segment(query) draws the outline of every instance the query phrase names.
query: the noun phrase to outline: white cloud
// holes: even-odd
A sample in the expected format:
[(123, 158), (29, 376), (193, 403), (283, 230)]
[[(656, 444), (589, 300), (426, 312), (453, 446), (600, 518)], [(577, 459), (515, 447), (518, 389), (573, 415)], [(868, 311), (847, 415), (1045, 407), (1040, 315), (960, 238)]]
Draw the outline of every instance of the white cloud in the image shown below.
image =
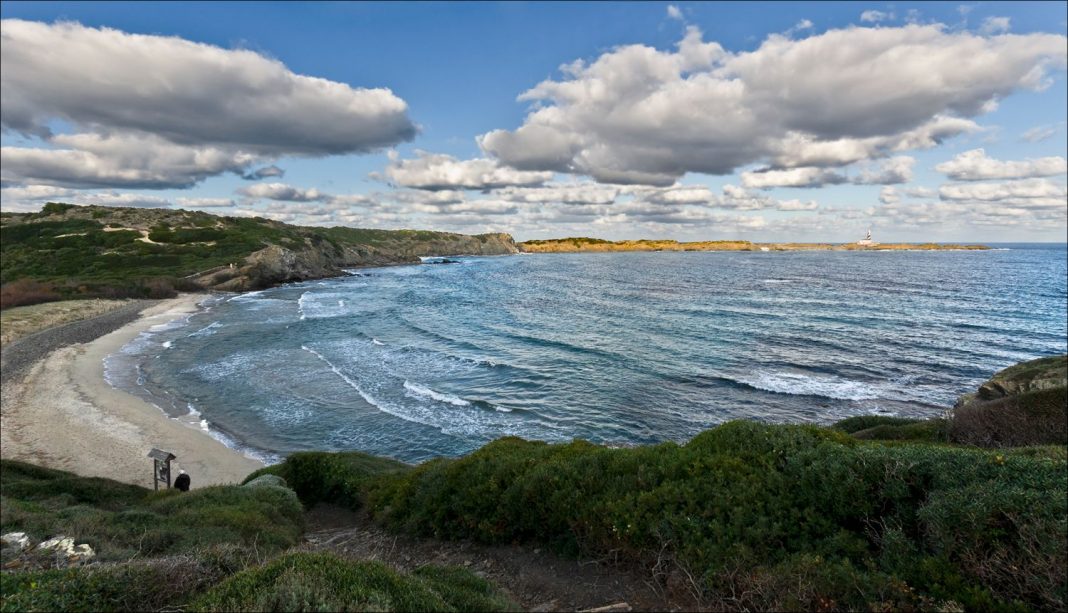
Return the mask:
[(861, 22), (876, 23), (889, 20), (893, 20), (895, 16), (893, 12), (887, 12), (876, 10), (865, 10), (860, 17)]
[(1021, 140), (1032, 143), (1039, 142), (1049, 139), (1057, 133), (1060, 128), (1064, 126), (1064, 121), (1059, 123), (1040, 125), (1029, 129), (1020, 135)]
[(278, 201), (299, 202), (322, 202), (331, 200), (333, 197), (314, 188), (306, 189), (299, 188), (283, 183), (260, 183), (238, 189), (237, 193), (252, 199), (266, 199)]
[(900, 201), (900, 196), (896, 188), (892, 186), (883, 186), (880, 191), (879, 200), (884, 204), (893, 204)]
[(936, 165), (935, 170), (945, 174), (951, 179), (959, 181), (974, 181), (996, 179), (1012, 179), (1054, 176), (1068, 173), (1068, 160), (1058, 156), (1016, 161), (1003, 161), (994, 159), (987, 156), (983, 148), (963, 152), (950, 160)]
[(605, 205), (612, 204), (620, 194), (620, 187), (610, 186), (588, 182), (550, 184), (540, 187), (511, 187), (494, 191), (493, 195), (502, 199), (516, 202), (533, 203), (557, 203), (577, 205)]
[(857, 184), (874, 185), (882, 185), (906, 183), (912, 179), (912, 169), (916, 160), (909, 156), (896, 156), (879, 163), (863, 168), (859, 174), (852, 182)]
[(814, 167), (799, 167), (779, 170), (767, 169), (759, 171), (745, 172), (741, 174), (742, 183), (746, 188), (796, 187), (818, 187), (829, 184), (840, 184), (848, 181), (847, 177), (839, 172), (830, 169)]
[[(147, 187), (185, 187), (215, 173), (244, 172), (255, 162), (283, 155), (318, 156), (371, 151), (411, 139), (417, 130), (407, 115), (407, 104), (387, 89), (356, 89), (346, 84), (293, 73), (280, 62), (249, 50), (228, 50), (175, 37), (136, 34), (66, 22), (50, 24), (5, 18), (0, 24), (4, 52), (0, 58), (0, 122), (5, 129), (33, 135), (60, 148), (54, 153), (11, 147), (4, 148), (5, 180), (77, 186), (112, 185)], [(48, 125), (58, 120), (74, 126), (77, 135), (52, 135)], [(139, 149), (142, 160), (132, 160)], [(21, 170), (34, 171), (21, 177)]]
[(196, 147), (177, 145), (154, 135), (123, 133), (103, 135), (91, 133), (58, 134), (50, 140), (56, 148), (1, 147), (0, 152), (0, 180), (11, 183), (46, 184), (82, 188), (115, 186), (151, 189), (174, 187), (190, 187), (207, 177), (226, 172), (239, 172), (258, 158), (252, 155), (211, 146)]
[(938, 192), (943, 201), (960, 202), (997, 203), (1014, 207), (1061, 208), (1068, 206), (1068, 190), (1064, 184), (1059, 184), (1047, 179), (1023, 179), (1019, 180), (991, 183), (967, 183), (942, 185)]
[(1021, 89), (1036, 90), (1048, 86), (1047, 71), (1062, 69), (1066, 62), (1066, 38), (1060, 35), (1036, 34), (988, 38), (965, 32), (948, 32), (940, 25), (832, 30), (797, 41), (773, 34), (756, 51), (731, 54), (714, 42), (704, 43), (700, 31), (692, 26), (674, 51), (661, 51), (640, 44), (618, 47), (589, 63), (578, 61), (566, 66), (563, 79), (543, 81), (518, 99), (537, 103), (518, 130), (494, 130), (478, 138), (485, 152), (516, 169), (582, 173), (604, 183), (634, 183), (667, 186), (686, 173), (730, 174), (741, 166), (763, 162), (776, 170), (804, 166), (837, 166), (935, 145), (945, 139), (977, 128), (971, 117), (984, 113), (991, 102)]
[(1010, 19), (1009, 17), (986, 17), (980, 27), (980, 32), (987, 35), (1001, 34), (1009, 31), (1011, 26)]
[(914, 158), (907, 156), (898, 156), (876, 163), (865, 163), (860, 168), (858, 174), (850, 177), (844, 171), (812, 166), (783, 169), (767, 169), (743, 172), (741, 176), (743, 186), (751, 188), (796, 187), (811, 188), (837, 184), (849, 183), (865, 185), (870, 184), (892, 184), (903, 183), (911, 180)]
[(225, 198), (190, 198), (180, 197), (175, 200), (175, 204), (182, 208), (216, 208), (237, 206), (233, 199)]
[(262, 180), (268, 178), (283, 177), (285, 173), (285, 170), (275, 165), (269, 165), (243, 174), (242, 177), (247, 180)]
[(683, 21), (684, 17), (681, 11), (678, 6), (674, 5), (668, 5), (666, 10), (668, 18)]
[(392, 151), (384, 175), (395, 184), (406, 187), (429, 190), (454, 189), (471, 189), (486, 190), (500, 187), (540, 185), (552, 179), (553, 173), (544, 171), (537, 172), (521, 171), (502, 166), (494, 160), (482, 159), (460, 160), (448, 155), (417, 151), (414, 159), (401, 159)]

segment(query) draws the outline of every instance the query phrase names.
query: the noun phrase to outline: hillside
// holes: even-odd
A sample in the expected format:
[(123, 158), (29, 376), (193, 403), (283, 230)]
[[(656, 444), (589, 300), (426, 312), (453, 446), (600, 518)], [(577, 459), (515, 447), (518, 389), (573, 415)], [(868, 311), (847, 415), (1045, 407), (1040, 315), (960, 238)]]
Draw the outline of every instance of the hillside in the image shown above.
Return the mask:
[[(497, 255), (517, 252), (511, 237), (505, 234), (466, 235), (431, 231), (301, 227), (259, 218), (222, 217), (196, 211), (69, 205), (49, 202), (40, 213), (0, 215), (0, 240), (2, 247), (0, 281), (4, 286), (4, 307), (69, 297), (163, 297), (177, 290), (211, 289), (237, 291), (265, 288), (279, 283), (341, 275), (344, 268), (418, 262), (421, 255)], [(35, 294), (44, 299), (18, 300), (28, 294)]]
[(610, 241), (602, 239), (583, 237), (525, 241), (517, 245), (520, 251), (530, 253), (622, 252), (627, 251), (846, 251), (869, 250), (982, 250), (990, 248), (983, 245), (961, 245), (926, 243), (919, 244), (901, 243), (890, 243), (865, 246), (852, 243), (841, 244), (823, 243), (755, 243), (748, 241), (731, 241), (727, 240), (715, 241), (681, 242), (673, 240), (636, 240)]

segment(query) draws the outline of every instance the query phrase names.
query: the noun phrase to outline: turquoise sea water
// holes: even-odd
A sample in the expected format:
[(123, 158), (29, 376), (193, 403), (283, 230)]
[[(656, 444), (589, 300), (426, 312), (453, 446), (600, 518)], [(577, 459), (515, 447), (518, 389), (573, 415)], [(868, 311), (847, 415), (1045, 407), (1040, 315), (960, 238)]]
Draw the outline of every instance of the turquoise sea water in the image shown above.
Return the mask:
[(463, 263), (363, 269), (348, 277), (289, 285), (252, 294), (209, 297), (200, 313), (146, 333), (107, 361), (107, 375), (114, 384), (144, 396), (174, 417), (193, 411), (212, 432), (233, 445), (272, 459), (291, 451), (355, 449), (409, 461), (465, 453), (499, 436), (512, 435), (554, 441), (582, 438), (607, 444), (636, 444), (685, 439), (729, 419), (825, 423), (856, 414), (936, 415), (995, 371), (1021, 360), (1066, 352), (1066, 246), (1006, 245), (1006, 249), (982, 252), (840, 252), (552, 254), (458, 259)]

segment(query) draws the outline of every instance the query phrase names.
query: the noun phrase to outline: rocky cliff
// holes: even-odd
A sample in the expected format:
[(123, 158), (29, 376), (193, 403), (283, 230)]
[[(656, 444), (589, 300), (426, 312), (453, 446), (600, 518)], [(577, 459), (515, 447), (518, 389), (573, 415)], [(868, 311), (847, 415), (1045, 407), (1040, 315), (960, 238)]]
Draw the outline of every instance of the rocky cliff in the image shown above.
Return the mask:
[(1068, 355), (1061, 355), (1022, 362), (998, 372), (980, 386), (976, 392), (964, 394), (958, 400), (954, 408), (959, 408), (975, 404), (994, 401), (1009, 397), (1018, 396), (1029, 393), (1068, 387)]
[(38, 213), (0, 213), (0, 234), (3, 257), (0, 278), (6, 293), (19, 283), (40, 286), (54, 295), (50, 299), (101, 295), (106, 296), (163, 297), (178, 289), (187, 290), (196, 288), (241, 291), (267, 287), (278, 283), (342, 275), (345, 268), (415, 263), (423, 256), (498, 255), (518, 253), (517, 245), (508, 234), (466, 235), (434, 231), (361, 229), (346, 227), (302, 227), (260, 218), (224, 217), (196, 211), (89, 206), (49, 203)]
[(194, 275), (188, 278), (203, 288), (227, 291), (245, 291), (265, 288), (281, 283), (345, 275), (344, 269), (360, 267), (419, 263), (422, 256), (505, 255), (519, 252), (509, 234), (486, 234), (474, 236), (439, 233), (422, 233), (423, 237), (402, 238), (378, 244), (346, 244), (340, 241), (306, 239), (304, 248), (294, 249), (270, 245), (247, 256), (243, 262), (217, 268)]

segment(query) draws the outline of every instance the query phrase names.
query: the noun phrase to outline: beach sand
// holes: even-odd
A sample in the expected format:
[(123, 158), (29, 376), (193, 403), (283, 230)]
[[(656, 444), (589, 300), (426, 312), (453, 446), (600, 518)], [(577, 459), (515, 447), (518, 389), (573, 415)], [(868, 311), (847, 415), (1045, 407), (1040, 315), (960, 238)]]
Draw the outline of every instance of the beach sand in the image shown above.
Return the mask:
[(104, 359), (152, 326), (164, 323), (194, 311), (203, 295), (192, 294), (162, 301), (144, 310), (137, 320), (87, 343), (69, 345), (53, 351), (31, 366), (20, 380), (4, 383), (0, 405), (0, 457), (66, 470), (85, 476), (103, 477), (152, 488), (152, 462), (146, 455), (154, 447), (169, 451), (178, 457), (172, 464), (172, 475), (182, 468), (190, 474), (193, 487), (238, 482), (263, 464), (227, 447), (200, 429), (195, 422), (169, 418), (158, 408), (130, 394), (112, 387), (104, 378)]

